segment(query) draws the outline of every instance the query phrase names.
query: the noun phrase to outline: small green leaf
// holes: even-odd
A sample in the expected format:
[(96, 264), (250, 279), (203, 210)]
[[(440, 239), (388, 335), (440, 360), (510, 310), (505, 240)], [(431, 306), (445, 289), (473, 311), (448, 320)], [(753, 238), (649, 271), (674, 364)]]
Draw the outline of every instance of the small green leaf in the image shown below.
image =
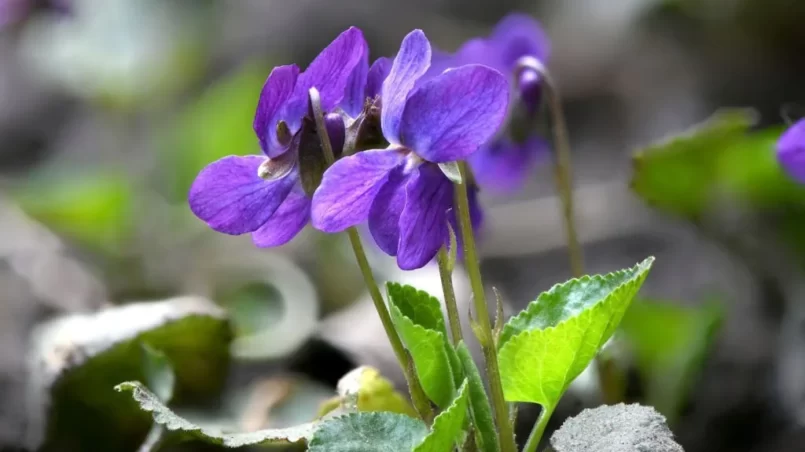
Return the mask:
[(449, 407), (440, 413), (435, 419), (430, 432), (423, 441), (412, 452), (442, 452), (452, 450), (453, 446), (461, 440), (464, 429), (468, 405), (468, 397), (469, 393), (467, 381), (465, 380), (460, 387), (456, 398)]
[(409, 452), (427, 436), (428, 430), (425, 424), (420, 421), (401, 414), (382, 412), (362, 412), (344, 415), (322, 423), (313, 436), (309, 443), (309, 452)]
[[(404, 414), (413, 417), (418, 416), (406, 398), (396, 390), (391, 382), (382, 376), (377, 369), (366, 366), (362, 366), (351, 371), (339, 380), (337, 387), (338, 393), (338, 404), (334, 407), (328, 403), (331, 408), (341, 407), (348, 412), (363, 411), (383, 411)], [(321, 415), (326, 414), (328, 410), (320, 410)]]
[(717, 181), (717, 170), (721, 154), (731, 146), (745, 139), (750, 127), (756, 122), (756, 115), (752, 110), (721, 110), (708, 120), (686, 133), (647, 147), (637, 152), (634, 157), (634, 172), (631, 184), (633, 190), (642, 198), (651, 205), (666, 211), (689, 218), (697, 218), (712, 200)]
[(166, 355), (159, 351), (144, 343), (141, 346), (144, 371), (147, 383), (154, 391), (161, 401), (168, 403), (172, 399), (175, 382), (175, 375), (170, 361)]
[(708, 302), (699, 307), (689, 307), (681, 306), (677, 303), (637, 302), (629, 310), (624, 317), (622, 324), (623, 333), (636, 356), (638, 370), (644, 382), (646, 394), (645, 402), (654, 407), (672, 423), (678, 417), (681, 406), (685, 403), (693, 379), (700, 370), (713, 339), (723, 319), (724, 313), (720, 306), (713, 302)]
[(538, 403), (546, 407), (554, 407), (571, 382), (585, 369), (598, 351), (613, 334), (624, 314), (646, 277), (654, 259), (648, 258), (631, 269), (605, 275), (587, 276), (556, 286), (542, 295), (523, 312), (508, 323), (501, 338), (499, 358), (504, 395), (507, 401)]
[(461, 341), (457, 348), (457, 354), (460, 359), (463, 366), (463, 371), (467, 378), (469, 389), (470, 414), (473, 422), (476, 446), (480, 452), (498, 452), (499, 446), (491, 405), (478, 369), (465, 343)]
[(412, 287), (389, 282), (387, 285), (393, 321), (402, 339), (412, 356), (415, 368), (427, 396), (440, 407), (447, 407), (454, 398), (456, 386), (456, 373), (460, 369), (453, 369), (455, 361), (449, 356), (453, 351), (448, 342), (445, 324), (439, 301), (425, 292), (419, 291)]
[(154, 422), (165, 427), (174, 437), (173, 441), (179, 442), (183, 440), (200, 440), (206, 443), (220, 445), (233, 448), (247, 446), (277, 444), (300, 444), (305, 442), (310, 438), (317, 427), (317, 423), (310, 423), (282, 429), (270, 429), (251, 432), (226, 434), (216, 431), (205, 429), (179, 416), (161, 402), (158, 397), (140, 383), (135, 381), (118, 384), (115, 388), (118, 392), (130, 392), (133, 398), (139, 405), (142, 410), (152, 413)]

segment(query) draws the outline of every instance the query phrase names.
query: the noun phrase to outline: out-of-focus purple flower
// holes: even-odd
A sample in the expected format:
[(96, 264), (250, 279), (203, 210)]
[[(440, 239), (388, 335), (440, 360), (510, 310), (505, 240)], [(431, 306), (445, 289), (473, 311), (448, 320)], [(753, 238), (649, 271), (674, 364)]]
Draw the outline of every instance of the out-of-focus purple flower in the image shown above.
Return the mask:
[(805, 183), (805, 119), (801, 119), (789, 128), (780, 138), (777, 144), (777, 157), (781, 165), (792, 178), (801, 183)]
[[(508, 104), (508, 82), (497, 70), (481, 65), (468, 65), (449, 70), (418, 85), (431, 64), (431, 46), (423, 32), (417, 29), (406, 36), (381, 89), (381, 124), (383, 135), (390, 144), (387, 149), (372, 149), (342, 158), (326, 171), (321, 184), (314, 194), (311, 213), (313, 226), (326, 232), (337, 232), (368, 220), (369, 228), (380, 249), (396, 258), (401, 269), (418, 269), (428, 263), (449, 239), (447, 223), (453, 220), (453, 185), (437, 165), (467, 158), (494, 135), (505, 117)], [(473, 192), (471, 200), (477, 222), (480, 218)]]
[[(544, 65), (546, 64), (550, 55), (550, 41), (538, 22), (529, 16), (524, 14), (514, 13), (507, 16), (499, 22), (489, 37), (485, 38), (477, 38), (467, 41), (454, 55), (455, 60), (453, 64), (458, 65), (475, 63), (488, 65), (495, 68), (511, 79), (515, 76), (515, 72), (523, 59), (532, 58)], [(540, 74), (530, 69), (518, 70), (516, 85), (520, 90), (519, 94), (521, 99), (529, 110), (533, 112), (538, 108), (540, 97), (539, 83)]]
[[(260, 247), (276, 246), (289, 242), (307, 223), (310, 216), (310, 200), (302, 186), (300, 178), (299, 152), (304, 122), (309, 112), (309, 89), (315, 87), (319, 90), (322, 107), (325, 112), (340, 108), (349, 115), (359, 111), (365, 99), (364, 89), (368, 71), (368, 48), (361, 31), (353, 27), (344, 32), (319, 54), (303, 73), (296, 65), (279, 66), (273, 69), (261, 91), (253, 126), (265, 156), (228, 156), (210, 164), (201, 171), (190, 189), (189, 202), (191, 210), (214, 230), (233, 235), (252, 233), (253, 242)], [(343, 120), (339, 114), (327, 114), (326, 124), (335, 145), (343, 144)]]
[[(470, 64), (482, 64), (495, 68), (507, 77), (518, 100), (530, 117), (538, 110), (541, 98), (541, 74), (522, 62), (532, 61), (545, 65), (550, 55), (550, 41), (540, 26), (533, 18), (523, 14), (511, 14), (500, 21), (489, 37), (470, 39), (444, 64), (451, 66)], [(523, 186), (537, 162), (547, 155), (548, 145), (544, 140), (532, 134), (521, 140), (513, 140), (507, 136), (507, 131), (503, 131), (471, 157), (470, 163), (479, 186), (492, 191), (511, 192)]]

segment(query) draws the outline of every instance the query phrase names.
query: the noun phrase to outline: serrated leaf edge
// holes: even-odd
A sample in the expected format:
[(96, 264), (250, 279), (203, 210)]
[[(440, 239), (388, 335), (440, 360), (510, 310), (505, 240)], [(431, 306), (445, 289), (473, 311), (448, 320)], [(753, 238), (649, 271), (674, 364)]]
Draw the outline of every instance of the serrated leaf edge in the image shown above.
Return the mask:
[[(552, 294), (560, 288), (573, 284), (585, 283), (591, 281), (604, 281), (608, 279), (615, 278), (627, 273), (632, 272), (632, 276), (625, 280), (611, 291), (610, 294), (622, 288), (650, 270), (655, 260), (654, 256), (650, 256), (645, 259), (634, 266), (605, 274), (587, 275), (560, 283), (554, 284), (549, 290), (542, 293), (523, 310), (516, 315), (510, 318), (502, 328), (498, 345), (500, 351), (504, 345), (514, 337), (530, 330), (517, 331), (512, 324), (528, 316), (535, 315), (532, 311), (540, 306), (540, 300), (545, 296)], [(608, 296), (603, 297), (587, 309), (592, 309), (604, 302), (610, 297)], [(554, 326), (560, 326), (563, 321)]]

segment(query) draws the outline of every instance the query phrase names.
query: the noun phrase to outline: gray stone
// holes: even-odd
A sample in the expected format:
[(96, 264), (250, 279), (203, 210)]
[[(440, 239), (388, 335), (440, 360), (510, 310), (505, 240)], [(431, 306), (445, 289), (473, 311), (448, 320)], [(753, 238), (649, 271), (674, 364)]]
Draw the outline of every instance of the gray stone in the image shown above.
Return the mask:
[(611, 406), (603, 406), (582, 411), (579, 415), (566, 420), (560, 429), (555, 432), (550, 441), (556, 452), (683, 452), (683, 448), (674, 441), (673, 434), (666, 424), (665, 417), (652, 408), (635, 404), (628, 405), (620, 404)]

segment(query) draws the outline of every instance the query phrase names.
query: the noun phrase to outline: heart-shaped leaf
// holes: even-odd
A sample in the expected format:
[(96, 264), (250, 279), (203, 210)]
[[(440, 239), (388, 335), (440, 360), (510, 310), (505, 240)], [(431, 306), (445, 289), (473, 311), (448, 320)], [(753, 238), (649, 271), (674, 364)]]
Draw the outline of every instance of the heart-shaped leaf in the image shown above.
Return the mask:
[(424, 440), (428, 433), (427, 426), (419, 420), (401, 414), (385, 412), (361, 412), (347, 414), (322, 423), (313, 436), (309, 443), (309, 452), (365, 452), (410, 451)]
[(464, 429), (468, 405), (469, 390), (466, 380), (458, 390), (458, 394), (449, 407), (440, 413), (434, 420), (431, 431), (418, 446), (413, 449), (413, 452), (440, 452), (452, 450), (454, 445), (460, 440)]
[(631, 269), (605, 275), (587, 276), (555, 286), (548, 292), (544, 293), (523, 312), (514, 318), (504, 327), (499, 356), (501, 375), (505, 398), (509, 401), (538, 403), (546, 407), (554, 407), (568, 386), (588, 365), (598, 351), (612, 335), (646, 277), (654, 259), (648, 258)]
[(690, 218), (697, 218), (711, 201), (717, 181), (717, 170), (721, 154), (730, 147), (746, 138), (750, 127), (754, 124), (756, 116), (752, 110), (724, 110), (717, 113), (711, 118), (686, 133), (646, 147), (635, 154), (634, 161), (634, 172), (631, 184), (632, 188), (640, 197), (653, 206), (678, 215)]
[(135, 381), (118, 384), (115, 389), (120, 392), (130, 392), (133, 398), (139, 405), (142, 410), (152, 413), (154, 422), (165, 427), (172, 437), (172, 441), (179, 442), (186, 440), (200, 440), (206, 443), (220, 445), (233, 448), (247, 446), (277, 444), (302, 444), (310, 438), (317, 427), (317, 423), (310, 423), (283, 429), (270, 429), (244, 433), (224, 433), (203, 428), (179, 416), (161, 402), (158, 397), (140, 383)]
[[(149, 428), (149, 418), (111, 390), (116, 384), (130, 379), (151, 380), (158, 385), (163, 396), (172, 398), (181, 403), (200, 399), (218, 393), (223, 386), (229, 362), (229, 344), (231, 333), (225, 312), (205, 298), (183, 297), (159, 302), (145, 302), (110, 308), (97, 313), (71, 315), (55, 319), (38, 327), (33, 336), (32, 362), (34, 371), (30, 377), (29, 422), (27, 445), (30, 449), (61, 450), (63, 444), (72, 444), (77, 451), (98, 448), (105, 450), (130, 450), (131, 445), (142, 442)], [(165, 355), (165, 361), (151, 356), (143, 363), (143, 344)], [(175, 388), (169, 388), (167, 359), (175, 377)], [(90, 422), (94, 428), (84, 428)]]
[(419, 291), (412, 287), (389, 282), (387, 285), (393, 322), (413, 359), (415, 368), (427, 396), (441, 408), (448, 406), (455, 397), (458, 382), (463, 379), (459, 361), (448, 342), (446, 328), (439, 301), (425, 292)]

